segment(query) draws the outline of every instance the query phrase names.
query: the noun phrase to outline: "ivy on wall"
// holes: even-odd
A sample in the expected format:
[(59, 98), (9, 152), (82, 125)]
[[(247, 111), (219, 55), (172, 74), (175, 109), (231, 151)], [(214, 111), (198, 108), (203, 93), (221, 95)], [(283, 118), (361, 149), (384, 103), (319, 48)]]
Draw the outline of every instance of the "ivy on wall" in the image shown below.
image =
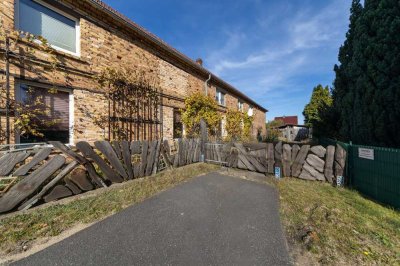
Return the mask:
[(226, 123), (227, 139), (236, 141), (237, 140), (249, 140), (251, 137), (251, 130), (253, 121), (253, 117), (246, 114), (238, 110), (231, 110), (231, 109), (227, 111), (226, 118)]
[(201, 93), (195, 93), (185, 99), (185, 108), (182, 112), (182, 121), (185, 125), (186, 135), (189, 137), (196, 137), (200, 135), (200, 120), (203, 118), (207, 124), (209, 134), (212, 136), (216, 135), (221, 119), (221, 117), (218, 112), (218, 106), (215, 100), (211, 97), (205, 95)]

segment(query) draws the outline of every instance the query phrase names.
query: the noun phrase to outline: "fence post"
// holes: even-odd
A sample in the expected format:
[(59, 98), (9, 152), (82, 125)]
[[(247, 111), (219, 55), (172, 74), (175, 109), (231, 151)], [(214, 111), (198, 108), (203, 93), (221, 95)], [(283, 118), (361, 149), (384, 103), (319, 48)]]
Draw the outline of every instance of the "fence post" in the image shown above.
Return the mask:
[(204, 119), (202, 118), (200, 121), (200, 125), (201, 149), (201, 156), (200, 160), (201, 162), (205, 162), (205, 147), (207, 140), (207, 125)]

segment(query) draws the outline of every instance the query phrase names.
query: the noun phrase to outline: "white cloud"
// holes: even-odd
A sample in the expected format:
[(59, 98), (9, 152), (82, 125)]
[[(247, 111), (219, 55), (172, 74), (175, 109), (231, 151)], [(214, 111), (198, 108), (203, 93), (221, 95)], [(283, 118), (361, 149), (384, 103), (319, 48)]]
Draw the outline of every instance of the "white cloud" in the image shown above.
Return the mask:
[[(340, 45), (344, 39), (348, 21), (348, 14), (349, 2), (341, 0), (333, 0), (320, 10), (308, 6), (298, 9), (287, 7), (287, 1), (284, 7), (278, 10), (285, 10), (289, 13), (276, 12), (274, 16), (263, 20), (256, 17), (257, 27), (247, 28), (245, 34), (236, 29), (232, 31), (223, 47), (213, 52), (206, 60), (207, 64), (213, 72), (228, 81), (241, 90), (246, 93), (272, 111), (273, 109), (282, 111), (282, 106), (290, 106), (290, 102), (296, 103), (298, 109), (297, 113), (300, 114), (313, 86), (319, 83), (331, 84), (333, 66), (336, 62), (337, 54)], [(272, 9), (268, 14), (274, 14)], [(303, 100), (304, 104), (298, 104)]]

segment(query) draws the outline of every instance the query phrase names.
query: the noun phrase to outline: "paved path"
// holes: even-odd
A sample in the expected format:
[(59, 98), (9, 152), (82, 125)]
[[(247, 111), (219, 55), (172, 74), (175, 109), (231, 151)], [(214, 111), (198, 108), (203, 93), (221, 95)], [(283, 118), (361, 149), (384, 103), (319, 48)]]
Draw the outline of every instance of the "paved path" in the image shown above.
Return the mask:
[(289, 265), (289, 259), (279, 219), (277, 193), (273, 188), (262, 184), (213, 173), (205, 176), (201, 176), (124, 210), (44, 250), (16, 263), (16, 265), (174, 265)]

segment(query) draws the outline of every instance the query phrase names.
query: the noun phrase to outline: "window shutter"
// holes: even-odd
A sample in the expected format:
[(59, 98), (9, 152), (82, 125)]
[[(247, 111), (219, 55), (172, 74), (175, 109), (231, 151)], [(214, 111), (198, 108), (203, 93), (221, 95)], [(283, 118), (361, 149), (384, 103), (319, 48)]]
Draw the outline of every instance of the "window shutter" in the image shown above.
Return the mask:
[(20, 0), (19, 11), (19, 29), (26, 32), (46, 38), (49, 43), (60, 48), (73, 52), (77, 52), (76, 41), (77, 36), (76, 27), (76, 22), (54, 11), (31, 0)]

